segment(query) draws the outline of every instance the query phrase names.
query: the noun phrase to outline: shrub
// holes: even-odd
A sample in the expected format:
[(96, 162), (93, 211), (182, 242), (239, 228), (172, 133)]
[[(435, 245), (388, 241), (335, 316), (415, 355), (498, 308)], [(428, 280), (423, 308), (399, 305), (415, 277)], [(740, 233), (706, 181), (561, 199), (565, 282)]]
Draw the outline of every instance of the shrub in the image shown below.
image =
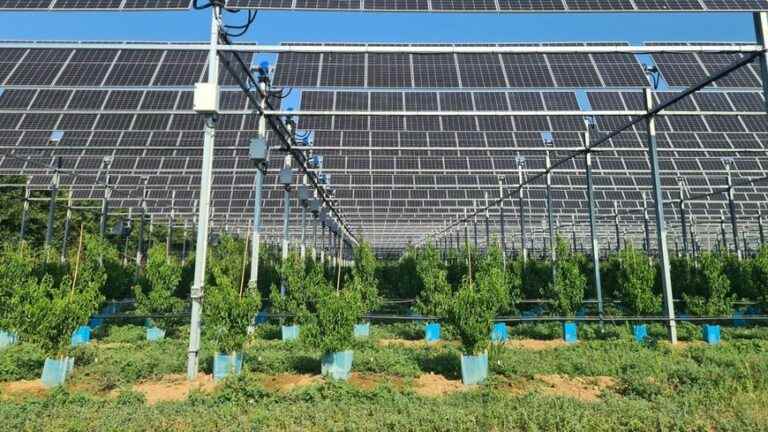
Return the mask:
[[(21, 339), (36, 344), (49, 354), (62, 354), (69, 345), (71, 335), (75, 329), (86, 322), (91, 315), (97, 311), (99, 305), (104, 299), (101, 292), (107, 277), (104, 270), (94, 257), (93, 251), (86, 251), (81, 260), (79, 250), (73, 268), (57, 282), (48, 273), (39, 278), (33, 274), (28, 274), (22, 278), (22, 283), (16, 286), (9, 299), (6, 319), (10, 330), (18, 334)], [(18, 258), (24, 262), (23, 267), (27, 269), (36, 267), (36, 262), (28, 263), (26, 258)], [(95, 243), (86, 238), (86, 248)]]
[(758, 295), (756, 287), (755, 280), (753, 276), (755, 272), (755, 260), (750, 259), (746, 259), (739, 260), (737, 256), (733, 254), (728, 254), (723, 256), (724, 272), (730, 283), (731, 291), (735, 294), (737, 298), (744, 299), (756, 299)]
[(764, 306), (768, 306), (768, 246), (761, 246), (753, 261), (752, 270), (753, 270), (752, 274), (755, 299), (761, 302)]
[(300, 323), (316, 312), (320, 290), (330, 286), (324, 275), (324, 270), (321, 265), (310, 262), (306, 264), (295, 251), (291, 251), (282, 264), (279, 272), (286, 286), (285, 295), (281, 295), (277, 287), (273, 285), (270, 297), (273, 312), (288, 315), (285, 319), (289, 324)]
[(354, 263), (349, 284), (349, 289), (357, 291), (362, 303), (363, 313), (367, 313), (377, 308), (381, 305), (382, 301), (378, 293), (378, 281), (376, 278), (376, 259), (370, 246), (367, 242), (363, 241), (354, 249)]
[(606, 272), (617, 297), (621, 299), (632, 314), (641, 315), (658, 312), (661, 306), (661, 297), (654, 294), (653, 290), (656, 279), (657, 268), (646, 255), (629, 244), (618, 253), (610, 258)]
[(306, 325), (302, 328), (301, 337), (304, 342), (324, 353), (330, 353), (344, 351), (352, 348), (354, 341), (353, 330), (355, 324), (359, 322), (363, 314), (363, 303), (358, 291), (347, 289), (336, 291), (327, 286), (320, 290), (317, 305), (317, 313), (306, 318)]
[(512, 277), (506, 270), (504, 266), (504, 260), (501, 249), (494, 243), (487, 251), (485, 255), (481, 256), (478, 260), (475, 282), (479, 291), (489, 293), (492, 297), (496, 306), (496, 313), (507, 313), (514, 309), (521, 296), (520, 289), (520, 280)]
[(210, 256), (210, 266), (212, 274), (212, 283), (207, 286), (204, 311), (205, 330), (219, 352), (230, 352), (241, 351), (247, 338), (247, 328), (260, 308), (261, 298), (257, 289), (243, 287), (242, 278), (245, 257), (243, 253), (246, 244), (240, 242), (229, 236), (224, 236), (218, 247), (213, 250)]
[[(150, 285), (150, 293), (146, 296), (139, 286), (134, 286), (134, 294), (137, 306), (136, 310), (139, 315), (172, 315), (182, 313), (185, 306), (183, 301), (173, 295), (177, 288), (182, 276), (182, 267), (176, 258), (172, 256), (167, 256), (164, 245), (158, 244), (149, 250), (145, 273), (145, 277)], [(149, 321), (157, 324), (166, 329), (180, 324), (181, 320), (179, 317), (152, 317)]]
[(573, 316), (578, 306), (582, 303), (587, 282), (585, 277), (581, 270), (579, 257), (572, 253), (567, 242), (558, 236), (556, 244), (557, 249), (556, 274), (556, 280), (554, 284), (551, 283), (547, 284), (544, 290), (544, 296), (554, 300), (554, 308), (555, 312), (562, 316)]
[(730, 282), (724, 272), (724, 264), (720, 257), (707, 251), (699, 256), (699, 271), (692, 273), (692, 294), (683, 293), (683, 299), (689, 312), (695, 315), (711, 316), (724, 315), (730, 313), (734, 299), (730, 293)]
[(462, 343), (463, 352), (467, 355), (480, 355), (486, 350), (489, 344), (489, 335), (492, 323), (498, 306), (494, 297), (495, 293), (492, 284), (485, 282), (482, 286), (473, 282), (469, 277), (465, 277), (460, 286), (458, 292), (454, 295), (447, 312), (448, 322), (455, 328)]
[(426, 244), (419, 252), (417, 256), (416, 263), (417, 273), (421, 281), (423, 288), (419, 295), (415, 306), (416, 310), (422, 314), (429, 316), (444, 316), (447, 308), (450, 303), (450, 298), (452, 294), (452, 290), (447, 278), (447, 271), (440, 259), (440, 254), (437, 248), (430, 244)]

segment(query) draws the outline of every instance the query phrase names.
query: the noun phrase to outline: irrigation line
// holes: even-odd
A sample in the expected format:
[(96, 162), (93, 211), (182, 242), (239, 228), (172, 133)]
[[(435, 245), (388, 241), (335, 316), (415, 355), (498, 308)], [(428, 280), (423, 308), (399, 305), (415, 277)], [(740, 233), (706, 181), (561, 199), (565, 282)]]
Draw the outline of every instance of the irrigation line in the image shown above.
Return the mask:
[(431, 236), (437, 236), (446, 232), (478, 215), (486, 210), (501, 204), (505, 200), (511, 198), (523, 187), (545, 176), (560, 166), (580, 155), (591, 152), (593, 148), (600, 146), (634, 126), (655, 116), (663, 110), (677, 103), (714, 82), (728, 75), (734, 71), (750, 63), (762, 54), (758, 52), (753, 52), (741, 59), (720, 70), (713, 75), (701, 80), (696, 84), (657, 105), (644, 114), (633, 118), (625, 122), (622, 126), (603, 136), (593, 143), (585, 143), (584, 148), (554, 163), (549, 167), (540, 172), (529, 177), (524, 181), (517, 185), (510, 191), (480, 208), (468, 212), (466, 216), (451, 222), (444, 228), (435, 232)]

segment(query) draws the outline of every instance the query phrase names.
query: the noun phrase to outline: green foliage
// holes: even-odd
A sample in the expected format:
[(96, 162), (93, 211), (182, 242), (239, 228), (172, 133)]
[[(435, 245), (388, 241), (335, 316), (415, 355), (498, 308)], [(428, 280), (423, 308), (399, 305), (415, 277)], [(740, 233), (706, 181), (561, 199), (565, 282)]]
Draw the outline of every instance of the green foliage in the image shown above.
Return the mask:
[(386, 267), (390, 270), (384, 274), (390, 275), (386, 282), (389, 288), (384, 291), (392, 294), (396, 298), (404, 298), (408, 299), (415, 298), (419, 295), (423, 288), (422, 282), (417, 271), (418, 250), (408, 244), (404, 253), (399, 259), (396, 264)]
[(477, 269), (475, 270), (474, 279), (479, 291), (489, 293), (496, 306), (496, 312), (503, 314), (514, 311), (516, 305), (520, 300), (521, 296), (520, 287), (521, 283), (520, 279), (512, 277), (506, 270), (504, 266), (504, 259), (501, 249), (494, 243), (477, 261)]
[(423, 286), (422, 290), (419, 294), (415, 308), (422, 314), (429, 316), (444, 316), (449, 306), (453, 291), (447, 279), (447, 272), (441, 260), (439, 250), (431, 244), (427, 244), (418, 253), (416, 257), (416, 270)]
[[(131, 267), (123, 266), (121, 254), (115, 246), (107, 240), (98, 235), (85, 235), (84, 240), (84, 261), (98, 263), (107, 278), (102, 288), (102, 292), (105, 298), (111, 300), (129, 298), (132, 293), (132, 284), (135, 279), (135, 273)], [(69, 260), (71, 266), (75, 261), (75, 257), (77, 253), (77, 245), (71, 249)]]
[(567, 242), (558, 236), (556, 246), (557, 259), (556, 264), (556, 281), (554, 284), (550, 283), (544, 288), (544, 296), (554, 301), (554, 309), (556, 313), (562, 316), (573, 316), (578, 307), (582, 303), (587, 283), (586, 278), (582, 272), (580, 263), (581, 259), (572, 252)]
[(273, 286), (270, 298), (273, 313), (291, 315), (285, 320), (290, 324), (306, 322), (307, 318), (316, 313), (318, 299), (324, 289), (330, 289), (330, 285), (324, 274), (324, 270), (321, 265), (301, 260), (300, 255), (295, 251), (291, 251), (282, 264), (279, 272), (285, 283), (285, 295), (281, 296), (278, 286)]
[(738, 299), (756, 299), (758, 295), (755, 277), (756, 270), (755, 267), (756, 260), (746, 258), (739, 260), (737, 256), (733, 254), (723, 255), (724, 271), (726, 276), (730, 282), (731, 290)]
[(17, 334), (21, 340), (36, 343), (49, 354), (58, 354), (63, 352), (69, 344), (72, 332), (86, 321), (98, 308), (103, 299), (101, 292), (107, 277), (104, 270), (93, 257), (93, 251), (89, 247), (96, 243), (90, 238), (86, 238), (83, 258), (58, 280), (43, 271), (44, 265), (40, 260), (22, 247), (17, 250), (5, 249), (3, 260), (12, 264), (8, 272), (16, 278), (15, 285), (7, 297), (2, 319), (7, 329)]
[(461, 341), (464, 353), (468, 355), (480, 355), (486, 350), (489, 344), (490, 331), (497, 308), (497, 301), (495, 297), (498, 293), (492, 283), (486, 281), (482, 285), (476, 284), (468, 278), (465, 278), (459, 288), (458, 292), (454, 295), (447, 312), (448, 321), (456, 330)]
[(697, 271), (691, 272), (692, 278), (691, 284), (692, 294), (684, 293), (683, 299), (690, 314), (703, 316), (716, 316), (729, 314), (732, 309), (734, 298), (730, 291), (730, 282), (724, 272), (724, 264), (719, 256), (708, 252), (700, 254)]
[(354, 342), (353, 329), (355, 324), (359, 322), (364, 313), (363, 302), (358, 291), (347, 289), (335, 291), (327, 287), (319, 291), (319, 297), (317, 301), (317, 313), (307, 316), (302, 325), (302, 330), (300, 334), (302, 341), (324, 353), (330, 353), (344, 351), (353, 347)]
[(44, 362), (46, 355), (38, 346), (27, 343), (20, 343), (4, 348), (0, 348), (0, 382), (6, 381), (27, 380), (39, 378)]
[(628, 243), (618, 254), (611, 256), (606, 267), (606, 279), (614, 290), (613, 294), (616, 298), (621, 299), (630, 312), (635, 315), (646, 315), (658, 312), (661, 306), (661, 296), (655, 295), (653, 290), (657, 277), (657, 268), (642, 251), (638, 250)]
[(208, 338), (212, 341), (219, 352), (230, 352), (241, 351), (247, 338), (247, 329), (261, 305), (261, 297), (257, 289), (245, 288), (241, 282), (242, 278), (245, 242), (239, 241), (230, 236), (223, 236), (218, 246), (211, 249), (209, 261), (211, 272), (210, 283), (206, 288), (205, 306), (203, 310), (204, 328)]
[(551, 283), (551, 268), (548, 262), (540, 260), (529, 259), (524, 266), (522, 258), (519, 256), (509, 262), (509, 269), (510, 277), (514, 285), (519, 285), (524, 299), (537, 299), (545, 292), (547, 285)]
[(761, 246), (753, 262), (753, 277), (754, 297), (753, 298), (761, 302), (764, 306), (768, 306), (768, 246)]
[[(139, 286), (134, 286), (134, 294), (136, 301), (136, 312), (141, 315), (166, 315), (181, 314), (185, 308), (184, 301), (174, 296), (182, 277), (182, 268), (178, 259), (173, 256), (167, 256), (165, 246), (158, 243), (149, 250), (147, 263), (145, 269), (144, 276), (150, 284), (149, 294), (145, 295)], [(156, 325), (166, 329), (179, 325), (183, 320), (179, 317), (168, 317), (158, 318), (154, 317), (149, 320)]]
[(361, 300), (364, 313), (374, 310), (381, 305), (382, 300), (378, 292), (378, 282), (376, 275), (377, 260), (370, 245), (363, 240), (354, 250), (354, 266), (351, 273), (351, 279), (347, 285), (349, 289), (357, 291)]

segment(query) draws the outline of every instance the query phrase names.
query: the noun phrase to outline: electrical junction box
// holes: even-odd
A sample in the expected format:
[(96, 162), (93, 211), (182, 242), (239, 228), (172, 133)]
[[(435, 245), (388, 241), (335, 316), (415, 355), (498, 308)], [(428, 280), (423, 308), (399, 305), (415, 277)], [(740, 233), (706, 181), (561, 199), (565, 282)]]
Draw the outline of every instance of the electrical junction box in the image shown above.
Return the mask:
[(298, 189), (298, 193), (300, 201), (303, 206), (306, 206), (308, 202), (311, 197), (311, 194), (309, 188), (305, 185), (300, 185)]
[(292, 184), (293, 180), (293, 172), (291, 168), (282, 168), (279, 175), (279, 183), (284, 185), (285, 186), (289, 186)]
[(203, 114), (213, 114), (218, 113), (219, 101), (219, 89), (217, 83), (196, 83), (194, 88), (193, 105), (193, 110), (198, 113)]
[(311, 212), (318, 213), (320, 210), (320, 201), (317, 199), (312, 199), (309, 204)]
[(268, 149), (267, 145), (266, 140), (259, 137), (251, 139), (249, 143), (249, 158), (253, 161), (258, 163), (266, 161)]

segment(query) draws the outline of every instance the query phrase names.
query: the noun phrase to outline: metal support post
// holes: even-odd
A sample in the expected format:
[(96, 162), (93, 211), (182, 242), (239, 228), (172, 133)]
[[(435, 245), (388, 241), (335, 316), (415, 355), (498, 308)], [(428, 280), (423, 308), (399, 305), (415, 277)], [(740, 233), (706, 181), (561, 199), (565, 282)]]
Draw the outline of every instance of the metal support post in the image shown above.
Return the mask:
[(47, 262), (49, 253), (48, 249), (51, 247), (53, 239), (54, 222), (55, 218), (56, 204), (60, 181), (60, 171), (62, 164), (62, 158), (58, 156), (55, 163), (55, 167), (50, 186), (50, 190), (49, 209), (48, 214), (46, 234), (44, 246), (44, 250), (46, 251), (46, 262)]
[(597, 227), (596, 226), (596, 205), (594, 195), (594, 185), (592, 175), (592, 161), (590, 149), (591, 143), (591, 132), (594, 127), (594, 123), (588, 123), (584, 138), (584, 142), (586, 150), (585, 156), (587, 191), (588, 206), (590, 230), (592, 250), (593, 272), (593, 278), (598, 304), (598, 313), (601, 330), (604, 324), (603, 319), (604, 314), (602, 290), (600, 271), (600, 256)]
[(477, 209), (477, 202), (475, 199), (474, 204), (473, 220), (474, 242), (474, 248), (479, 252), (478, 234), (477, 225), (477, 215), (476, 217)]
[(324, 265), (325, 263), (326, 251), (325, 252), (326, 244), (326, 224), (325, 219), (322, 219), (321, 222), (322, 226), (321, 227), (321, 238), (320, 259), (322, 264)]
[(317, 223), (318, 223), (316, 215), (313, 215), (312, 222), (312, 250), (311, 252), (312, 260), (314, 263), (317, 259)]
[(503, 187), (504, 176), (498, 176), (498, 183), (500, 200), (499, 205), (500, 231), (500, 244), (504, 264), (506, 267), (507, 246), (505, 228), (504, 201), (505, 203)]
[(106, 233), (106, 228), (109, 211), (109, 200), (111, 196), (111, 176), (109, 172), (112, 161), (112, 157), (105, 157), (103, 162), (105, 170), (104, 195), (103, 195), (101, 212), (100, 219), (100, 236), (105, 239)]
[(64, 225), (61, 254), (60, 257), (60, 263), (65, 263), (67, 256), (67, 250), (69, 233), (72, 213), (73, 195), (71, 188), (68, 193), (67, 207)]
[(684, 203), (685, 202), (684, 177), (678, 177), (679, 193), (680, 195), (678, 203), (678, 207), (681, 226), (682, 242), (683, 252), (683, 256), (687, 256), (688, 252), (687, 219)]
[(577, 251), (577, 242), (575, 226), (576, 226), (576, 216), (572, 214), (571, 221), (571, 226), (572, 248), (572, 252), (575, 254)]
[(553, 209), (551, 191), (552, 186), (551, 163), (549, 150), (547, 150), (545, 154), (546, 178), (546, 195), (547, 211), (549, 242), (549, 250), (551, 270), (551, 282), (554, 286), (556, 282), (556, 256), (555, 237), (554, 226)]
[(464, 242), (464, 248), (466, 252), (469, 248), (468, 230), (467, 213), (466, 208), (462, 210), (464, 215), (463, 220)]
[(646, 193), (644, 192), (642, 193), (643, 201), (643, 212), (644, 234), (644, 247), (647, 255), (651, 254), (650, 232), (649, 225), (648, 206), (647, 204)]
[(526, 237), (525, 226), (525, 213), (524, 200), (523, 179), (523, 167), (525, 164), (525, 158), (518, 156), (516, 160), (518, 169), (518, 188), (519, 210), (520, 225), (521, 247), (521, 252), (523, 264), (525, 266), (528, 257)]
[[(258, 285), (258, 275), (260, 260), (261, 230), (262, 232), (261, 220), (263, 185), (263, 181), (266, 169), (266, 162), (257, 162), (257, 167), (254, 180), (254, 204), (252, 228), (251, 255), (251, 264), (248, 285), (250, 289), (257, 289)], [(260, 115), (258, 121), (258, 137), (262, 139), (266, 140), (266, 116)], [(266, 85), (263, 81), (259, 83), (260, 97), (260, 106), (262, 110), (266, 108)]]
[(20, 227), (20, 241), (24, 241), (25, 237), (28, 219), (29, 207), (30, 198), (31, 190), (30, 191), (31, 176), (27, 181), (25, 186), (24, 195), (24, 200), (22, 208), (21, 222)]
[(615, 232), (616, 246), (615, 251), (618, 253), (621, 249), (621, 240), (619, 218), (618, 206), (618, 202), (614, 200), (614, 226)]
[(136, 260), (137, 272), (140, 272), (141, 267), (144, 260), (145, 252), (145, 225), (147, 214), (147, 204), (146, 206), (147, 191), (146, 186), (148, 182), (148, 177), (141, 177), (142, 185), (142, 197), (140, 203), (140, 216), (139, 229), (138, 242), (136, 254)]
[(728, 252), (727, 241), (725, 226), (725, 217), (721, 213), (720, 222), (721, 244), (721, 250), (724, 250), (726, 254)]
[[(665, 307), (668, 323), (668, 333), (671, 344), (677, 344), (677, 335), (670, 270), (667, 242), (667, 236), (665, 218), (663, 207), (663, 194), (660, 177), (658, 160), (655, 119), (652, 115), (647, 118), (647, 130), (649, 157), (651, 168), (657, 230), (657, 245)], [(653, 100), (651, 88), (644, 88), (645, 109), (650, 112), (653, 107)]]
[(488, 197), (488, 193), (486, 192), (484, 193), (485, 201), (485, 215), (484, 213), (485, 221), (485, 232), (486, 242), (485, 247), (487, 251), (491, 244), (490, 239), (490, 214), (488, 206), (489, 206)]
[[(200, 338), (202, 310), (207, 257), (212, 175), (213, 155), (215, 140), (216, 114), (206, 115), (205, 123), (201, 180), (198, 216), (199, 216), (195, 256), (195, 268), (193, 285), (191, 291), (192, 306), (191, 310), (190, 335), (188, 354), (187, 374), (188, 380), (196, 380), (198, 372), (198, 358), (200, 347)], [(219, 78), (218, 42), (220, 29), (221, 9), (217, 4), (211, 7), (212, 13), (210, 41), (210, 48), (208, 58), (208, 83), (217, 85)]]
[(758, 216), (758, 225), (759, 231), (760, 245), (763, 246), (765, 245), (765, 236), (763, 222), (763, 216), (762, 211), (763, 210), (759, 209)]
[(734, 164), (735, 166), (733, 159), (725, 159), (724, 162), (726, 167), (727, 177), (727, 188), (728, 204), (733, 238), (734, 250), (739, 261), (742, 257), (741, 251), (739, 246), (738, 233), (737, 220), (734, 196), (734, 187), (731, 169)]
[[(281, 257), (283, 262), (288, 259), (289, 249), (289, 230), (290, 208), (290, 191), (291, 189), (289, 184), (284, 184), (283, 201), (283, 219), (282, 242), (282, 250)], [(284, 157), (283, 170), (291, 170), (292, 157), (289, 154)], [(281, 280), (280, 292), (282, 297), (284, 297), (286, 289), (285, 280)]]
[(182, 240), (181, 261), (181, 262), (183, 266), (186, 262), (187, 254), (187, 240), (188, 242), (187, 235), (188, 235), (187, 231), (188, 229), (186, 220), (185, 220), (183, 225)]

